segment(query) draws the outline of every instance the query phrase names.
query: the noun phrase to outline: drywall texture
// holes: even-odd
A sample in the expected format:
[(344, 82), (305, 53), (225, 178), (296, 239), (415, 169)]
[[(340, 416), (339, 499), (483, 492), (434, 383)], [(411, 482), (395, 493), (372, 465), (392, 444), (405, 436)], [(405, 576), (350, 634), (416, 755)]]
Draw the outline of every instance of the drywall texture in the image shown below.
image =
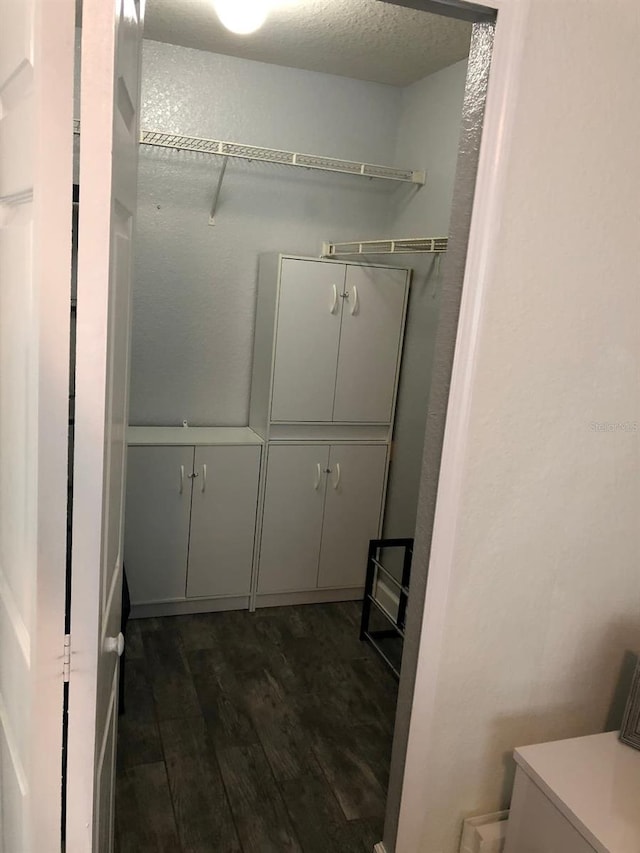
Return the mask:
[[(424, 188), (405, 197), (396, 199), (390, 231), (397, 237), (448, 235), (465, 86), (467, 63), (466, 59), (404, 89), (396, 149), (396, 162), (427, 162), (429, 166), (428, 183)], [(385, 514), (385, 537), (410, 537), (414, 535), (422, 453), (433, 356), (433, 346), (438, 318), (441, 287), (440, 264), (434, 255), (415, 256), (408, 259), (414, 268), (403, 353), (403, 361), (394, 435), (394, 447)]]
[[(483, 308), (465, 451), (462, 456), (461, 502), (447, 526), (455, 531), (451, 565), (432, 560), (405, 775), (403, 817), (421, 824), (417, 845), (401, 830), (396, 853), (456, 853), (463, 817), (507, 806), (513, 774), (512, 749), (518, 745), (597, 732), (620, 723), (620, 673), (628, 651), (640, 649), (640, 535), (637, 518), (640, 501), (640, 299), (640, 180), (637, 155), (640, 146), (639, 53), (640, 8), (624, 0), (559, 3), (554, 0), (532, 0), (520, 59), (521, 75), (512, 142), (506, 165), (506, 194), (499, 224), (500, 235)], [(429, 612), (443, 609), (444, 634), (437, 661), (429, 658), (440, 646), (430, 634)], [(429, 590), (440, 585), (448, 592), (430, 601)]]
[(411, 715), (429, 569), (431, 541), (446, 420), (446, 412), (462, 294), (477, 173), (492, 56), (495, 26), (492, 21), (474, 25), (466, 76), (449, 232), (449, 247), (444, 259), (442, 290), (429, 373), (428, 414), (422, 450), (421, 482), (417, 510), (418, 520), (411, 578), (412, 593), (409, 602), (403, 652), (404, 675), (399, 688), (391, 770), (388, 789), (384, 841), (389, 853), (395, 850)]
[(312, 0), (274, 4), (265, 24), (249, 38), (238, 38), (221, 24), (210, 0), (156, 0), (148, 5), (145, 21), (145, 33), (151, 39), (248, 59), (396, 85), (406, 85), (466, 57), (471, 25), (462, 21), (374, 0)]
[[(319, 255), (322, 240), (344, 240), (384, 234), (392, 202), (413, 187), (263, 164), (230, 161), (214, 227), (207, 222), (221, 161), (202, 155), (141, 147), (132, 335), (131, 424), (172, 425), (187, 419), (191, 424), (241, 425), (247, 422), (258, 253), (272, 251)], [(394, 87), (258, 63), (147, 41), (143, 57), (143, 127), (382, 163), (393, 162), (402, 92)]]

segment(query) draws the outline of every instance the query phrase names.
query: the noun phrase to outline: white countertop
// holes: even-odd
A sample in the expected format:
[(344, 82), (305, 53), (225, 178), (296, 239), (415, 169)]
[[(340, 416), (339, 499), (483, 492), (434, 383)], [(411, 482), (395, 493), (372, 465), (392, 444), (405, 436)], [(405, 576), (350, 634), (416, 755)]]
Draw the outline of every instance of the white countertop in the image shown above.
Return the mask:
[(620, 742), (617, 732), (602, 734), (520, 748), (515, 751), (515, 761), (540, 788), (569, 821), (599, 853), (640, 853), (640, 752)]
[(262, 440), (253, 430), (247, 427), (129, 427), (127, 431), (127, 445), (132, 446), (158, 445), (165, 446), (260, 445), (264, 444)]

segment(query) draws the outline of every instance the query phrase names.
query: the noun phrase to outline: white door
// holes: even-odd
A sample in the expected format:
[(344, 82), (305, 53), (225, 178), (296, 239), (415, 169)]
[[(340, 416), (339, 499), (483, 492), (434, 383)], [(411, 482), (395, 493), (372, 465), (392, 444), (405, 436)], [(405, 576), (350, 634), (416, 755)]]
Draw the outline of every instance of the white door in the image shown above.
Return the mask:
[(137, 179), (139, 76), (142, 29), (142, 4), (137, 0), (83, 0), (79, 226), (78, 253), (76, 412), (75, 441), (71, 624), (71, 674), (69, 698), (67, 853), (106, 853), (112, 849), (115, 751), (117, 729), (118, 639), (120, 628), (123, 545), (123, 513), (125, 477), (132, 245)]
[(74, 0), (1, 0), (0, 5), (0, 852), (5, 853), (53, 853), (60, 850), (64, 615), (66, 527), (70, 285), (71, 279), (72, 128)]
[(391, 422), (395, 383), (400, 356), (407, 287), (407, 272), (400, 270), (349, 265), (346, 276), (346, 297), (343, 311), (333, 419), (339, 422), (364, 422), (387, 423)]
[(307, 446), (270, 446), (268, 454), (266, 488), (260, 555), (258, 590), (260, 594), (316, 589), (325, 496), (329, 449), (326, 445)]
[(333, 445), (331, 449), (319, 571), (317, 584), (321, 588), (358, 587), (364, 586), (369, 540), (378, 538), (386, 468), (387, 447), (383, 445)]
[(127, 464), (125, 541), (124, 558), (132, 605), (184, 599), (186, 586), (192, 482), (189, 476), (193, 472), (194, 450), (193, 446), (142, 446), (129, 448)]
[(187, 590), (187, 597), (220, 596), (248, 596), (250, 592), (256, 519), (261, 448), (257, 446), (196, 447), (194, 470), (196, 474), (193, 490)]
[(331, 421), (334, 401), (339, 342), (345, 275), (345, 265), (304, 260), (284, 259), (282, 263), (278, 309), (271, 419), (275, 421)]

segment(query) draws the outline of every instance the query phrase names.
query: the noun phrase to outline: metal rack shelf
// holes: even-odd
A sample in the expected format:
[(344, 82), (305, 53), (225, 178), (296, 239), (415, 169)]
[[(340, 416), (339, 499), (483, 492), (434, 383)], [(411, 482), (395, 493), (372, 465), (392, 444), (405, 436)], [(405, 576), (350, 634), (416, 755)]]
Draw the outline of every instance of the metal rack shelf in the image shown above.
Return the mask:
[[(394, 538), (392, 539), (371, 540), (369, 544), (365, 588), (361, 621), (360, 639), (369, 642), (387, 664), (395, 676), (399, 679), (405, 630), (414, 542), (413, 538)], [(402, 548), (404, 552), (402, 567), (402, 577), (399, 581), (380, 561), (380, 553), (384, 549)], [(396, 614), (390, 613), (378, 595), (378, 586), (381, 580), (397, 592)], [(383, 619), (386, 627), (376, 630), (371, 627), (372, 612), (379, 614)]]
[(383, 240), (353, 241), (342, 243), (323, 242), (321, 257), (329, 258), (344, 256), (384, 254), (418, 254), (427, 253), (438, 254), (448, 251), (448, 237), (440, 237), (436, 238), (414, 238)]

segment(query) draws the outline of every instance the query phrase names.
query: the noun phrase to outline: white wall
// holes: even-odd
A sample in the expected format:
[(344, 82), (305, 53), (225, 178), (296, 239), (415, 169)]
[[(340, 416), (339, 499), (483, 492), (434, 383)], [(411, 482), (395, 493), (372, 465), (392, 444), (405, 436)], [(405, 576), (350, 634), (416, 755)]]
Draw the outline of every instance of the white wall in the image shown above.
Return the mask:
[[(459, 504), (449, 517), (437, 516), (408, 753), (398, 853), (455, 853), (464, 815), (492, 811), (508, 803), (513, 770), (511, 751), (517, 745), (596, 732), (620, 720), (616, 688), (625, 651), (640, 649), (640, 430), (594, 431), (592, 423), (640, 423), (640, 185), (638, 155), (640, 148), (640, 8), (624, 0), (567, 2), (532, 0), (526, 38), (518, 59), (522, 69), (511, 152), (506, 163), (506, 201), (499, 224), (500, 236), (482, 314), (466, 444), (454, 449), (462, 466)], [(453, 537), (453, 561), (444, 560), (440, 531), (445, 522)], [(443, 635), (432, 634), (436, 611), (442, 614)]]
[[(391, 200), (412, 189), (382, 182), (230, 160), (215, 227), (207, 224), (220, 161), (205, 156), (141, 147), (134, 299), (131, 389), (131, 424), (177, 424), (186, 418), (193, 424), (239, 425), (247, 423), (258, 252), (279, 251), (319, 255), (322, 241), (381, 236), (385, 231)], [(259, 63), (153, 42), (144, 42), (142, 127), (376, 162), (393, 162), (402, 91), (393, 87)]]
[[(426, 163), (428, 170), (427, 184), (416, 192), (396, 200), (389, 229), (392, 237), (448, 236), (467, 67), (465, 59), (402, 90), (402, 105), (396, 147), (396, 163)], [(440, 294), (438, 267), (434, 255), (415, 256), (406, 259), (414, 268), (408, 314), (394, 436), (394, 449), (385, 516), (385, 537), (412, 537), (414, 533), (431, 370)]]

